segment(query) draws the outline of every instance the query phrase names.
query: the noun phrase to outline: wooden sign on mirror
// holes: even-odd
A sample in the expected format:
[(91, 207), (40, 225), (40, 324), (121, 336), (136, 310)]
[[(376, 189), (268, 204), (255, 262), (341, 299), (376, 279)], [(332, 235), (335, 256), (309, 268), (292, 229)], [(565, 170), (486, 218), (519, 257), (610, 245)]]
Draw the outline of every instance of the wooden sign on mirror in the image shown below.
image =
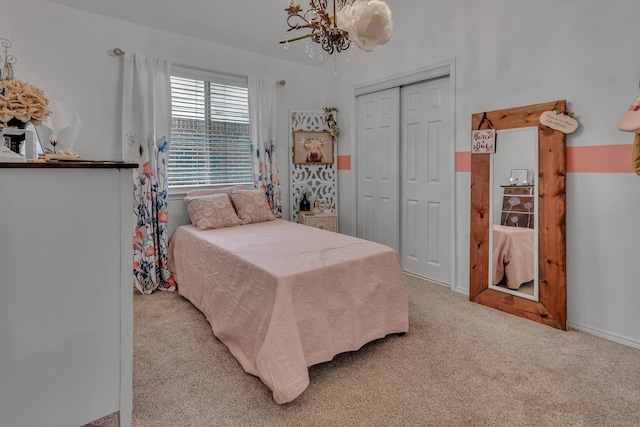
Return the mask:
[[(471, 166), (470, 300), (485, 305), (557, 328), (566, 330), (566, 258), (565, 235), (566, 207), (566, 171), (565, 160), (566, 134), (540, 123), (540, 117), (545, 111), (556, 110), (566, 111), (566, 100), (473, 114), (471, 127), (476, 130), (483, 117), (487, 117), (498, 132), (514, 129), (537, 127), (538, 140), (537, 149), (537, 169), (532, 176), (537, 197), (533, 204), (537, 210), (535, 231), (537, 246), (536, 298), (531, 298), (514, 292), (502, 291), (489, 284), (491, 266), (489, 262), (494, 225), (491, 216), (492, 211), (490, 198), (492, 178), (491, 165), (491, 154), (472, 154)], [(495, 150), (501, 150), (499, 144)]]

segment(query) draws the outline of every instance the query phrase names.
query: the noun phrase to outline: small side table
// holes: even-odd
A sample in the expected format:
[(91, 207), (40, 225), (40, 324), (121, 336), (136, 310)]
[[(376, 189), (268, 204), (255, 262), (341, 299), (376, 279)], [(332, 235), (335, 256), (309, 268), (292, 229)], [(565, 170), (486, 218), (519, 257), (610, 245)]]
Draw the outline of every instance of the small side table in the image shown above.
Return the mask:
[(317, 228), (335, 232), (338, 232), (338, 218), (337, 214), (333, 213), (315, 213), (310, 212), (300, 211), (298, 214), (298, 222), (301, 224)]

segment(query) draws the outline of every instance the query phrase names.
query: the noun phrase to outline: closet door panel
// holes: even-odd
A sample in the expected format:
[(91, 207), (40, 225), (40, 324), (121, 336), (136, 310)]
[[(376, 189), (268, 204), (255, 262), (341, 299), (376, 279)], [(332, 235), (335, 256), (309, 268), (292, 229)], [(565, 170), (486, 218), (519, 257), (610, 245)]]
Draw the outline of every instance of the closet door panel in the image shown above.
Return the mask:
[(357, 97), (358, 114), (357, 119), (357, 199), (356, 204), (357, 216), (358, 217), (356, 236), (387, 245), (399, 251), (399, 135), (399, 87)]

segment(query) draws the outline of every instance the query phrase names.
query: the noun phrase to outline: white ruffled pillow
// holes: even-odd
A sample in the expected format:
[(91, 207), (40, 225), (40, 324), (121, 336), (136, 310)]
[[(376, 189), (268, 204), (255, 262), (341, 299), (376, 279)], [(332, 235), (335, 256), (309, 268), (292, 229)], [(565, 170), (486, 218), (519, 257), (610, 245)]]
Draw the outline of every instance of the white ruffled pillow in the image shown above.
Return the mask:
[(231, 197), (236, 208), (238, 216), (242, 224), (246, 224), (262, 222), (276, 219), (271, 210), (268, 202), (263, 191), (261, 190), (248, 190), (244, 191), (232, 190)]
[(204, 196), (190, 197), (184, 197), (192, 224), (197, 226), (200, 230), (214, 229), (241, 225), (240, 219), (236, 213), (229, 197), (225, 192), (220, 194), (212, 194)]

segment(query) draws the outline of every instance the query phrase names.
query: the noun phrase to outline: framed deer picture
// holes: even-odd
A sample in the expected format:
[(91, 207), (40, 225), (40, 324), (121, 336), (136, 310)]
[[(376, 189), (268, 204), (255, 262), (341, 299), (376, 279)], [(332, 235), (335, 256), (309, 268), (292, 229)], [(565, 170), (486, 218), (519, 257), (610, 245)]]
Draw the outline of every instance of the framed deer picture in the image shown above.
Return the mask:
[(293, 164), (316, 164), (321, 165), (334, 163), (334, 140), (329, 132), (319, 131), (293, 131)]

